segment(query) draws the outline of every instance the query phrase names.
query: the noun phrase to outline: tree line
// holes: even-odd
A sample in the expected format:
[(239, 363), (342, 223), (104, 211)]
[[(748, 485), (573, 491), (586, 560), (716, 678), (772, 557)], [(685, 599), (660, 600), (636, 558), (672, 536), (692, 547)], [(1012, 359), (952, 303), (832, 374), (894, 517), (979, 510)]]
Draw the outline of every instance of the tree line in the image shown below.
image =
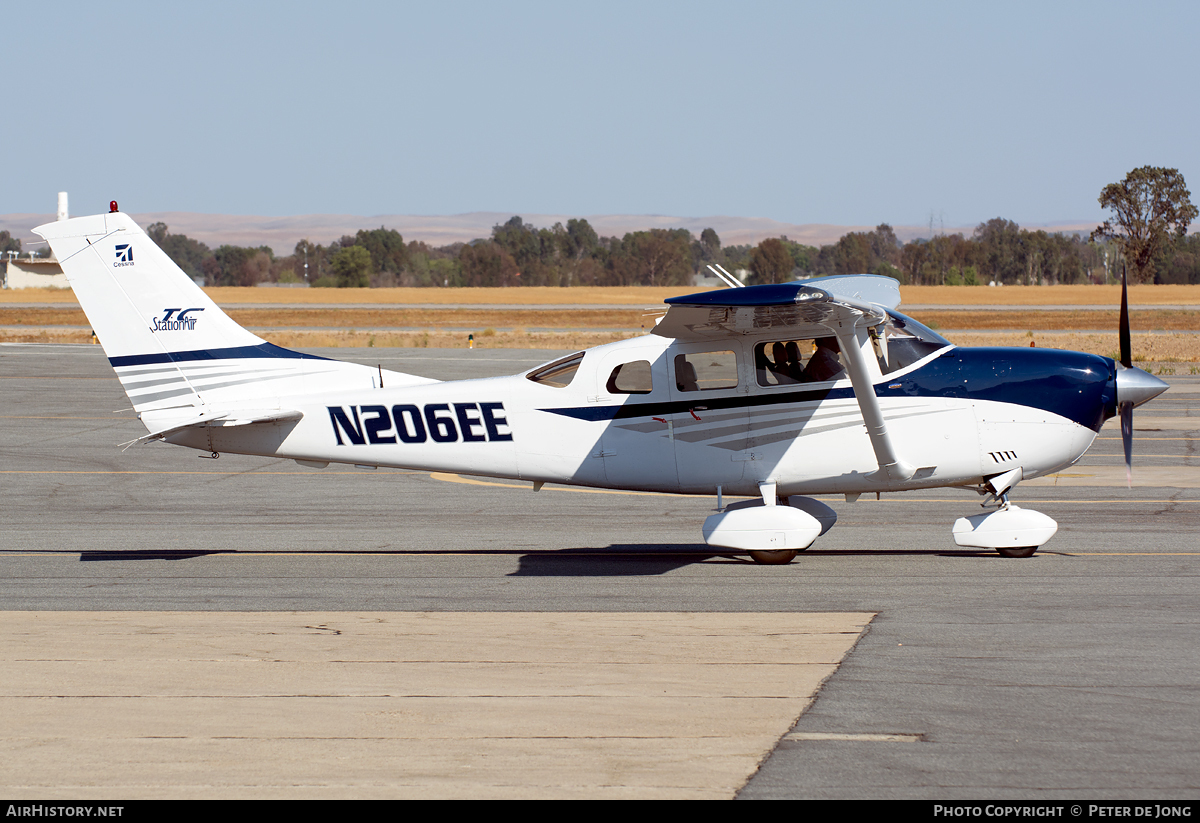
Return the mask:
[[(345, 235), (324, 245), (301, 239), (290, 256), (277, 256), (270, 247), (219, 246), (216, 250), (157, 221), (145, 231), (186, 274), (208, 286), (252, 286), (263, 282), (304, 283), (317, 287), (628, 286), (684, 286), (709, 264), (721, 265), (752, 285), (836, 274), (875, 273), (913, 285), (1058, 284), (1117, 282), (1125, 269), (1133, 282), (1200, 284), (1200, 235), (1187, 236), (1187, 226), (1200, 215), (1178, 170), (1145, 165), (1102, 189), (1098, 202), (1113, 215), (1089, 235), (1025, 230), (1012, 221), (999, 217), (979, 224), (971, 234), (942, 234), (901, 243), (889, 224), (881, 224), (872, 231), (847, 233), (835, 243), (815, 248), (782, 237), (765, 239), (757, 245), (723, 246), (715, 230), (707, 227), (697, 239), (686, 229), (656, 229), (627, 233), (622, 237), (600, 237), (585, 218), (539, 229), (516, 216), (493, 228), (489, 237), (435, 248), (421, 241), (405, 241), (399, 232), (382, 227)], [(21, 242), (0, 230), (0, 253), (20, 251)]]
[[(209, 286), (252, 286), (262, 282), (305, 283), (318, 287), (626, 286), (683, 286), (709, 264), (720, 264), (752, 285), (834, 274), (875, 273), (913, 285), (1060, 284), (1118, 282), (1126, 256), (1120, 244), (1108, 238), (1021, 229), (1015, 222), (998, 217), (980, 224), (969, 237), (957, 232), (900, 243), (890, 225), (882, 224), (872, 231), (847, 233), (835, 243), (814, 248), (782, 237), (765, 239), (757, 245), (724, 245), (711, 227), (697, 238), (685, 229), (656, 229), (600, 238), (585, 218), (538, 229), (515, 216), (480, 240), (434, 247), (420, 241), (407, 241), (393, 229), (362, 230), (322, 245), (301, 239), (291, 256), (278, 256), (268, 247), (208, 246), (155, 222), (146, 232), (187, 274)], [(1192, 235), (1157, 250), (1149, 262), (1153, 269), (1145, 282), (1200, 284), (1200, 235)]]
[(816, 248), (781, 237), (764, 239), (757, 245), (723, 246), (714, 229), (706, 228), (697, 239), (686, 229), (655, 229), (628, 233), (621, 237), (600, 237), (584, 218), (539, 229), (516, 216), (493, 228), (489, 238), (437, 247), (404, 238), (393, 229), (360, 230), (323, 245), (300, 240), (291, 256), (277, 258), (269, 247), (248, 248), (224, 245), (214, 250), (184, 235), (172, 235), (164, 223), (153, 223), (146, 232), (185, 272), (211, 286), (248, 286), (267, 281), (339, 287), (437, 286), (684, 286), (709, 264), (722, 265), (752, 285), (834, 274), (875, 273), (913, 285), (1056, 284), (1115, 282), (1129, 269), (1131, 282), (1200, 284), (1200, 236), (1186, 236), (1186, 228), (1199, 214), (1178, 170), (1146, 166), (1130, 172), (1123, 181), (1104, 186), (1098, 202), (1113, 215), (1089, 235), (1025, 230), (1010, 220), (998, 217), (979, 224), (969, 238), (958, 232), (901, 243), (888, 223), (869, 231), (847, 233), (835, 243)]

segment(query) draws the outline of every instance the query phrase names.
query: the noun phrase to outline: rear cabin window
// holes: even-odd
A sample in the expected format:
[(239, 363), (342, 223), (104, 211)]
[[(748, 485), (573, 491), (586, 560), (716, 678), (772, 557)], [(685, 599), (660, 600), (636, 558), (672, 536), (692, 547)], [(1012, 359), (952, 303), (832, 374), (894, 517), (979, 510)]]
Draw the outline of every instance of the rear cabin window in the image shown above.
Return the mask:
[(830, 381), (845, 377), (846, 373), (841, 358), (839, 345), (835, 337), (812, 339), (771, 341), (758, 344), (754, 349), (756, 380), (759, 386), (768, 387)]
[(674, 360), (676, 387), (681, 392), (705, 391), (710, 390), (736, 388), (738, 384), (737, 365), (737, 357), (733, 351), (714, 351), (698, 353), (677, 355)]
[(653, 391), (651, 365), (647, 360), (640, 360), (618, 365), (609, 376), (606, 386), (608, 392), (614, 394), (647, 394)]
[(526, 375), (530, 381), (551, 387), (560, 388), (568, 386), (576, 374), (584, 356), (584, 352), (579, 352), (538, 368)]

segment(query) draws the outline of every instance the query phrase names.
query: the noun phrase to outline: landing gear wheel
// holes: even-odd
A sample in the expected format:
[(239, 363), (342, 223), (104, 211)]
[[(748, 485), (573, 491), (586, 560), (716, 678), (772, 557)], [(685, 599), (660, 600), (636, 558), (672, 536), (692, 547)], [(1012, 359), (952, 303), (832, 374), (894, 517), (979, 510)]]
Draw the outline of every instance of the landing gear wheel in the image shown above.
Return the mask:
[(789, 563), (794, 559), (797, 554), (797, 550), (750, 550), (749, 553), (755, 563), (767, 565), (781, 565)]
[(998, 553), (1002, 556), (1008, 558), (1027, 558), (1032, 556), (1039, 547), (1037, 546), (1026, 546), (1028, 547), (997, 548)]

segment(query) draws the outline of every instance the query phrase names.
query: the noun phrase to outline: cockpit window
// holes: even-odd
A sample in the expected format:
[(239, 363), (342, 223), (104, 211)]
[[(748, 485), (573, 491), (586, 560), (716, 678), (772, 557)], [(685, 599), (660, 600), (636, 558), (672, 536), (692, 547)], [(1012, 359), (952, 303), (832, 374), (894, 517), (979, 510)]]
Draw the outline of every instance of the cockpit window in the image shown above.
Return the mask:
[(928, 327), (911, 318), (890, 310), (888, 312), (889, 319), (888, 326), (896, 329), (898, 333), (906, 333), (927, 342), (935, 343), (942, 347), (952, 345), (952, 343)]
[(952, 344), (940, 335), (917, 321), (892, 311), (888, 311), (888, 320), (884, 325), (881, 337), (877, 327), (871, 330), (872, 340), (879, 360), (882, 373), (886, 374), (904, 368), (941, 349)]
[(552, 387), (560, 388), (568, 386), (574, 377), (584, 357), (584, 352), (578, 352), (567, 357), (540, 367), (526, 375), (530, 381)]
[(765, 387), (837, 380), (846, 376), (840, 355), (840, 348), (836, 338), (831, 336), (822, 338), (766, 342), (758, 344), (754, 349), (755, 368), (758, 385)]

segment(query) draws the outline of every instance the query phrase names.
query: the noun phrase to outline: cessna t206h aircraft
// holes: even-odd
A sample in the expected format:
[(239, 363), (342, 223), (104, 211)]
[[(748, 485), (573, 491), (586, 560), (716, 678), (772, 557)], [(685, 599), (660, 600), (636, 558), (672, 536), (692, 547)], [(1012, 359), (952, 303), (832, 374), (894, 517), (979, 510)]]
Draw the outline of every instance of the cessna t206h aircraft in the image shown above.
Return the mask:
[[(1129, 463), (1132, 408), (1164, 391), (1168, 385), (1130, 364), (1128, 314), (1122, 305), (1122, 360), (1048, 349), (960, 348), (901, 313), (898, 282), (874, 275), (852, 275), (720, 290), (669, 299), (667, 311), (649, 335), (583, 351), (514, 376), (445, 382), (280, 349), (236, 325), (113, 202), (110, 213), (47, 224), (34, 230), (50, 243), (147, 433), (133, 443), (158, 440), (199, 450), (290, 458), (310, 468), (339, 463), (449, 472), (549, 483), (717, 496), (717, 511), (702, 524), (709, 545), (749, 552), (758, 563), (787, 563), (835, 524), (836, 512), (808, 495), (837, 493), (851, 501), (864, 493), (961, 486), (987, 496), (991, 511), (958, 519), (951, 532), (957, 545), (997, 550), (1007, 557), (1027, 557), (1055, 534), (1055, 520), (1009, 503), (1008, 493), (1019, 481), (1067, 468), (1086, 452), (1105, 420), (1120, 413)], [(723, 507), (724, 495), (749, 498)]]

